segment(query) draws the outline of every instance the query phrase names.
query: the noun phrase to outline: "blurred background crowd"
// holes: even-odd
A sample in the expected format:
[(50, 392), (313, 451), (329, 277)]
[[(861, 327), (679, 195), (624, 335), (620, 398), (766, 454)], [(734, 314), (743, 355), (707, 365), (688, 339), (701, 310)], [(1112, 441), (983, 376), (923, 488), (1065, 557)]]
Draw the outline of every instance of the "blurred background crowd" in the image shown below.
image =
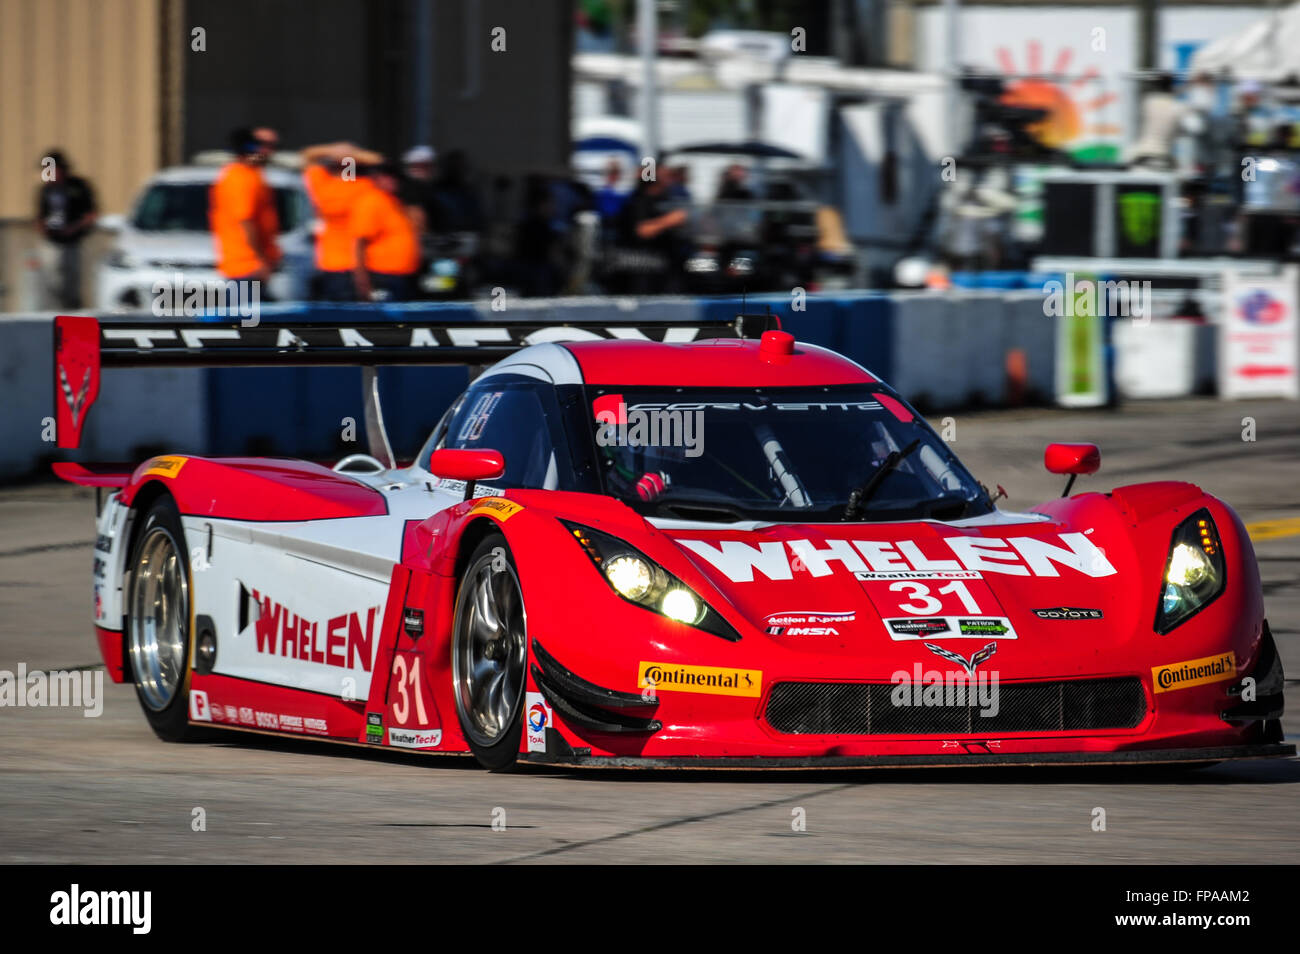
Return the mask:
[(4, 310), (146, 309), (154, 283), (184, 277), (262, 280), (264, 300), (398, 301), (516, 295), (704, 293), (952, 286), (1030, 287), (1036, 274), (1117, 261), (1147, 262), (1166, 284), (1192, 283), (1220, 257), (1292, 261), (1300, 248), (1300, 4), (1167, 2), (958, 4), (955, 0), (486, 0), (318, 0), (309, 7), (238, 0), (70, 0), (56, 5), (0, 0), (0, 71), (41, 82), (0, 84), (0, 151), (11, 174), (0, 179), (0, 274)]

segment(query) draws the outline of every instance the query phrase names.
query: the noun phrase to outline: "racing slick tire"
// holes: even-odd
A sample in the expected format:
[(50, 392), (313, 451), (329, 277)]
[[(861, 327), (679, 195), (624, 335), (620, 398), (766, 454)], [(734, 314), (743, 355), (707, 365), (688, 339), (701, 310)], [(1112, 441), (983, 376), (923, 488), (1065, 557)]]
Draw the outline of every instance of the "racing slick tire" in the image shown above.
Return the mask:
[(128, 562), (129, 577), (125, 602), (125, 647), (138, 698), (149, 724), (158, 737), (169, 742), (198, 741), (204, 733), (189, 724), (189, 691), (191, 660), (191, 577), (184, 533), (177, 508), (171, 497), (163, 494), (147, 509), (133, 543)]
[(504, 536), (496, 531), (488, 534), (471, 553), (459, 583), (451, 641), (453, 689), (459, 725), (473, 755), (482, 766), (492, 771), (509, 771), (516, 766), (522, 735), (528, 646), (525, 610), (516, 565)]

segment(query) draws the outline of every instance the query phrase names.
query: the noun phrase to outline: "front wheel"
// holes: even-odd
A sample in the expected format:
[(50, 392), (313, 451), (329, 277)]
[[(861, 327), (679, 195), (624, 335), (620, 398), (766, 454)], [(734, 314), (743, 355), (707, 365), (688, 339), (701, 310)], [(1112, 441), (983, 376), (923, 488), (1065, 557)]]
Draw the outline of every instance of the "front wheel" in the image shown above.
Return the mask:
[(160, 739), (171, 742), (194, 741), (200, 734), (189, 724), (188, 693), (190, 666), (190, 576), (184, 534), (178, 511), (170, 497), (162, 496), (147, 510), (131, 551), (126, 609), (126, 646), (137, 695), (148, 722)]
[(521, 740), (526, 681), (527, 641), (526, 617), (517, 570), (504, 536), (495, 532), (485, 537), (473, 551), (462, 575), (457, 599), (452, 644), (453, 685), (459, 724), (474, 756), (485, 768), (495, 771), (508, 770), (516, 764)]

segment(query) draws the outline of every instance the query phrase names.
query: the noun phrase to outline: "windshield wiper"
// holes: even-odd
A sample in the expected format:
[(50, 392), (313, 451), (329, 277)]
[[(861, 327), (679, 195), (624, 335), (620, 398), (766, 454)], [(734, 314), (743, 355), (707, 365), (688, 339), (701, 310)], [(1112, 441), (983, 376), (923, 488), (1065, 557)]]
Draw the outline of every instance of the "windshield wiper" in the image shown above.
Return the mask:
[(896, 450), (890, 452), (869, 479), (861, 486), (851, 491), (844, 513), (844, 520), (852, 520), (864, 512), (866, 503), (879, 487), (886, 477), (896, 469), (900, 463), (920, 445), (921, 441), (918, 437), (900, 451)]

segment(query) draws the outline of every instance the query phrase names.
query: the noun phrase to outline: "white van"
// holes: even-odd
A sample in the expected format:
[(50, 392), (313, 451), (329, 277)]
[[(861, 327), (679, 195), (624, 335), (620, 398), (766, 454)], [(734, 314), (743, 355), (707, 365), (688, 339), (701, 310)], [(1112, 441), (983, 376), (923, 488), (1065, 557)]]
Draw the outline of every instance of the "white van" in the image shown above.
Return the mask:
[[(146, 184), (127, 215), (101, 216), (100, 227), (116, 234), (97, 271), (95, 301), (100, 312), (149, 310), (156, 281), (174, 282), (178, 273), (186, 280), (208, 281), (221, 278), (216, 270), (216, 251), (208, 217), (210, 189), (220, 172), (219, 163), (172, 167), (156, 173)], [(274, 194), (281, 229), (279, 242), (285, 258), (269, 283), (269, 293), (278, 301), (305, 300), (313, 266), (312, 212), (299, 172), (270, 164), (262, 170)]]

